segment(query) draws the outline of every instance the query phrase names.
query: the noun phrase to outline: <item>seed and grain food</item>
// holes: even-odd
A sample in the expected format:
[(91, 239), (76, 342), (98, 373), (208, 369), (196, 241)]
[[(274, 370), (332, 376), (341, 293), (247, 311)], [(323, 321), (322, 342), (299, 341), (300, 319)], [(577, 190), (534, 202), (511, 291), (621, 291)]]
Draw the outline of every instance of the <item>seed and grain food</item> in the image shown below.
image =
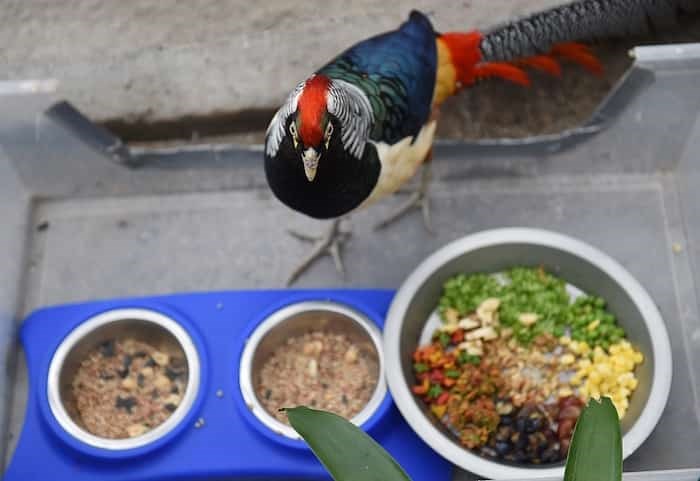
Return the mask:
[(160, 425), (171, 416), (180, 404), (186, 388), (188, 377), (186, 361), (180, 352), (168, 352), (132, 338), (109, 339), (90, 352), (80, 364), (71, 383), (72, 395), (80, 424), (88, 431), (97, 436), (113, 439), (131, 438), (142, 435)]
[(433, 415), (449, 429), (464, 446), (486, 457), (519, 463), (542, 464), (558, 462), (565, 459), (575, 423), (588, 398), (611, 397), (621, 419), (629, 408), (629, 399), (637, 385), (634, 369), (643, 361), (643, 355), (625, 339), (625, 333), (600, 297), (581, 295), (572, 300), (565, 282), (540, 269), (515, 268), (499, 275), (479, 274), (454, 276), (445, 283), (438, 309), (442, 323), (434, 332), (429, 344), (418, 347), (413, 354), (413, 369), (417, 381), (412, 391), (425, 402)]
[(361, 411), (370, 399), (378, 382), (379, 368), (376, 352), (371, 344), (360, 344), (352, 342), (343, 334), (321, 331), (316, 331), (290, 338), (281, 346), (262, 365), (256, 387), (257, 397), (268, 412), (281, 422), (288, 424), (286, 414), (278, 412), (281, 408), (304, 405), (333, 412), (347, 419), (351, 418)]

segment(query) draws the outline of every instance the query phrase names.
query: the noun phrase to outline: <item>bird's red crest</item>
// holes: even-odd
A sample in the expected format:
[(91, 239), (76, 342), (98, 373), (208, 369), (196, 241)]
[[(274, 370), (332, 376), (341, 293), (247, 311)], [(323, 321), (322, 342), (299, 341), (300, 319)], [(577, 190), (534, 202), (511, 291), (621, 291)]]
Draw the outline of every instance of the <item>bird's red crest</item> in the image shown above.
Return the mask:
[(317, 146), (321, 142), (323, 134), (321, 127), (322, 121), (327, 109), (327, 94), (330, 84), (330, 79), (322, 75), (316, 75), (305, 82), (304, 88), (298, 100), (299, 120), (299, 135), (302, 141), (305, 146)]

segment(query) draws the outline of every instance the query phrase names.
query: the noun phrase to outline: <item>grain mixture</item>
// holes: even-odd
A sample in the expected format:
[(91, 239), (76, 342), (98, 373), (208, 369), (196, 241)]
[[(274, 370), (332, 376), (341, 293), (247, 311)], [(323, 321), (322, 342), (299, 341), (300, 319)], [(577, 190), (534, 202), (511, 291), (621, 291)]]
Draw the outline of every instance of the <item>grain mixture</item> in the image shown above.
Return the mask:
[(185, 391), (188, 376), (186, 363), (181, 353), (165, 352), (145, 343), (130, 338), (107, 340), (88, 354), (79, 367), (72, 382), (72, 393), (80, 423), (91, 433), (104, 438), (119, 439), (139, 436), (163, 423), (175, 410), (180, 403)]
[(281, 408), (304, 405), (333, 412), (347, 419), (351, 418), (361, 411), (369, 400), (377, 384), (379, 369), (376, 353), (371, 345), (361, 345), (350, 342), (345, 335), (317, 331), (288, 339), (262, 366), (256, 391), (259, 399), (267, 411), (282, 422), (288, 424), (286, 415), (277, 411)]

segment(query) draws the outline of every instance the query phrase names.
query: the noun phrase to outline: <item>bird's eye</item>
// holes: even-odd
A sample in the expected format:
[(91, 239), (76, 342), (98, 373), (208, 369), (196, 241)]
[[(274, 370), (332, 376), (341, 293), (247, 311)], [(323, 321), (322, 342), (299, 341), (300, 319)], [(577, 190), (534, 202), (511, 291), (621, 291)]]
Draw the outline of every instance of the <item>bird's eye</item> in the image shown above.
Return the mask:
[(325, 134), (325, 138), (328, 139), (330, 138), (333, 132), (333, 125), (330, 121), (327, 125)]

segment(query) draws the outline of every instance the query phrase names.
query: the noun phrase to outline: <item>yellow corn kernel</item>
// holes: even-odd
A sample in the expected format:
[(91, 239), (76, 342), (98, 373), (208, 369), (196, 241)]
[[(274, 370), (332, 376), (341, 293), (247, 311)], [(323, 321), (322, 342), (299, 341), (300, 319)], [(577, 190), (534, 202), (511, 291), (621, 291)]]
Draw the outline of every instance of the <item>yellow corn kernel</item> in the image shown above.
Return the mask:
[(589, 393), (589, 389), (587, 385), (586, 385), (579, 387), (579, 392), (584, 398), (588, 398)]
[(593, 331), (599, 326), (600, 322), (600, 320), (596, 319), (588, 324), (587, 326), (587, 330), (589, 331)]
[(564, 354), (566, 355), (562, 355), (560, 359), (560, 363), (564, 365), (569, 365), (574, 363), (575, 361), (575, 357), (571, 354)]
[(619, 395), (625, 399), (626, 399), (630, 396), (631, 392), (628, 388), (624, 387), (620, 387), (618, 391), (617, 392)]
[(613, 370), (611, 365), (607, 363), (603, 362), (603, 363), (596, 364), (595, 368), (601, 375), (602, 376), (610, 376), (613, 374)]
[(604, 352), (600, 346), (596, 346), (593, 352), (593, 358), (594, 362), (603, 362), (607, 357), (607, 356)]
[(565, 397), (570, 396), (574, 393), (573, 392), (570, 388), (566, 387), (563, 387), (559, 389), (559, 397)]
[(585, 369), (590, 368), (592, 364), (590, 360), (588, 359), (582, 359), (578, 361), (577, 366), (580, 369)]
[(441, 418), (444, 416), (447, 406), (445, 405), (437, 405), (433, 404), (431, 407), (431, 410), (436, 417)]
[(600, 398), (600, 391), (597, 389), (592, 389), (589, 394), (589, 397), (594, 399), (599, 400)]
[(571, 341), (571, 338), (567, 336), (563, 336), (559, 338), (559, 343), (562, 345), (569, 345)]
[(619, 385), (623, 386), (627, 385), (626, 384), (629, 380), (634, 378), (634, 377), (633, 373), (629, 372), (625, 372), (618, 375), (616, 380)]
[(578, 386), (581, 384), (582, 380), (578, 373), (571, 377), (570, 381), (569, 379), (569, 384), (573, 386)]
[(644, 359), (643, 353), (636, 351), (633, 356), (633, 361), (637, 364), (642, 363)]
[(580, 354), (585, 355), (589, 354), (591, 350), (590, 346), (584, 341), (582, 342), (581, 342), (579, 346)]
[(588, 382), (592, 384), (593, 385), (598, 385), (601, 381), (601, 376), (599, 372), (597, 371), (591, 371), (588, 377)]
[(568, 345), (570, 350), (574, 353), (578, 354), (579, 352), (579, 342), (574, 340), (571, 340)]
[(631, 344), (627, 340), (623, 340), (618, 343), (623, 349), (627, 349), (631, 348)]
[(626, 409), (621, 408), (616, 406), (617, 413), (620, 420), (624, 417), (626, 413)]
[(609, 352), (614, 355), (620, 353), (620, 346), (616, 344), (614, 344), (609, 347)]
[(627, 388), (633, 391), (637, 387), (638, 383), (638, 380), (635, 378), (631, 378), (633, 379), (628, 380), (626, 386), (627, 384)]

